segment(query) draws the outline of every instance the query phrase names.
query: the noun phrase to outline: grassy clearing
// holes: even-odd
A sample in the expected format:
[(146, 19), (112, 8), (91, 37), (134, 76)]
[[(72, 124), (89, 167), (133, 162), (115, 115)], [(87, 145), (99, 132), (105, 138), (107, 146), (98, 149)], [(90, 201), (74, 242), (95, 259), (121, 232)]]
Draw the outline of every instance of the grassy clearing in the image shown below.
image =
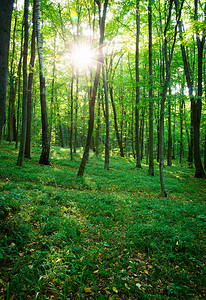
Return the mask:
[(0, 209), (0, 298), (5, 299), (142, 299), (206, 299), (205, 266), (205, 233), (206, 212), (205, 205), (206, 181), (193, 178), (194, 170), (177, 166), (165, 167), (165, 181), (169, 196), (166, 200), (159, 196), (160, 190), (157, 164), (155, 168), (155, 177), (151, 178), (147, 176), (148, 167), (143, 164), (143, 170), (136, 169), (134, 159), (111, 157), (109, 173), (103, 169), (103, 158), (96, 159), (92, 154), (87, 166), (84, 179), (78, 179), (76, 176), (80, 161), (80, 153), (77, 153), (72, 163), (69, 158), (69, 153), (67, 149), (54, 148), (51, 153), (52, 167), (44, 167), (37, 164), (40, 150), (35, 148), (32, 160), (25, 160), (23, 168), (16, 166), (17, 154), (12, 145), (3, 142), (0, 149), (0, 201), (9, 213), (7, 217), (4, 211)]

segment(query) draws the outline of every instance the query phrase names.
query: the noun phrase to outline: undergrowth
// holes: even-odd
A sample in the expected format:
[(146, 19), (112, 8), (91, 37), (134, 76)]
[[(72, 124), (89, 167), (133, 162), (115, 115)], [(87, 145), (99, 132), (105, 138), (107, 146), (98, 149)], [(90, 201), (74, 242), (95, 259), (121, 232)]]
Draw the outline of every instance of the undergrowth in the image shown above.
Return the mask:
[(176, 165), (174, 160), (172, 167), (165, 167), (165, 182), (169, 197), (165, 198), (160, 197), (158, 165), (155, 165), (155, 177), (147, 176), (148, 167), (142, 162), (143, 170), (135, 169), (135, 161), (131, 158), (110, 157), (110, 171), (104, 171), (104, 157), (90, 156), (83, 179), (76, 177), (82, 153), (78, 152), (70, 162), (68, 149), (54, 148), (51, 152), (51, 166), (41, 166), (37, 163), (40, 149), (34, 147), (32, 160), (24, 160), (23, 167), (16, 167), (17, 153), (12, 146), (4, 141), (0, 147), (0, 288), (0, 299), (140, 299), (206, 299), (205, 266), (205, 233), (206, 211), (205, 206), (206, 184), (205, 180), (195, 179), (193, 175), (194, 170)]

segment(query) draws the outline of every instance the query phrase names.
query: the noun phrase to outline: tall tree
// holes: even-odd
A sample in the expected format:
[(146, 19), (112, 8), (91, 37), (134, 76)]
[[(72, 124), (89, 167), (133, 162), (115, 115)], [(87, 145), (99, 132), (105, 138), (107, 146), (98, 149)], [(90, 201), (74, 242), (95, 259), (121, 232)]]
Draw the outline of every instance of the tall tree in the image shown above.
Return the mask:
[(152, 84), (153, 86), (153, 82), (152, 57), (152, 0), (149, 0), (148, 7), (148, 17), (149, 37), (149, 82), (150, 86), (149, 91), (149, 168), (148, 173), (150, 176), (154, 176), (154, 168), (153, 141), (153, 89)]
[[(191, 111), (190, 120), (191, 124), (190, 129), (190, 137), (189, 150), (188, 159), (189, 167), (192, 167), (193, 163), (193, 159), (194, 149), (193, 150), (194, 142), (194, 126), (193, 128), (194, 120), (194, 97), (193, 90), (194, 90), (193, 86), (193, 82), (191, 74), (191, 68), (187, 53), (188, 53), (188, 50), (184, 44), (183, 37), (183, 28), (184, 28), (183, 24), (183, 20), (181, 19), (179, 23), (178, 30), (179, 28), (179, 35), (181, 43), (181, 49), (184, 67), (184, 69), (187, 85), (191, 106)], [(179, 0), (174, 0), (176, 9), (177, 14), (178, 12), (179, 4)]]
[(10, 93), (9, 100), (8, 119), (8, 141), (11, 142), (14, 138), (14, 127), (15, 107), (15, 89), (14, 85), (15, 65), (15, 60), (16, 42), (16, 37), (17, 19), (17, 12), (15, 9), (15, 17), (13, 33), (12, 44), (13, 49), (12, 50), (12, 54), (10, 57), (11, 64), (10, 69)]
[(10, 35), (11, 21), (13, 6), (13, 1), (10, 1), (0, 0), (0, 54), (0, 80), (1, 84), (0, 85), (0, 140), (1, 142), (2, 133), (6, 120), (6, 94), (7, 89), (8, 67), (9, 47)]
[(139, 77), (139, 48), (140, 28), (140, 15), (139, 0), (136, 0), (136, 53), (135, 57), (136, 73), (136, 98), (135, 117), (135, 126), (136, 138), (135, 136), (136, 142), (136, 166), (137, 168), (141, 168), (140, 147), (140, 143), (139, 124), (139, 102), (140, 96)]
[(90, 96), (89, 105), (89, 120), (87, 137), (84, 152), (80, 166), (77, 175), (81, 177), (83, 176), (85, 167), (89, 156), (90, 143), (91, 143), (92, 136), (94, 124), (94, 112), (95, 102), (99, 80), (101, 67), (102, 63), (102, 52), (104, 37), (105, 24), (107, 8), (108, 4), (108, 0), (105, 0), (103, 8), (103, 13), (101, 13), (101, 1), (97, 0), (95, 0), (98, 6), (100, 19), (99, 22), (100, 32), (99, 51), (97, 61), (97, 66), (93, 87), (92, 92)]
[(40, 86), (40, 93), (41, 111), (42, 131), (42, 150), (39, 162), (40, 164), (49, 165), (50, 163), (49, 159), (50, 149), (50, 145), (49, 134), (47, 116), (46, 102), (45, 89), (45, 82), (44, 67), (43, 48), (40, 30), (40, 0), (36, 0), (36, 19), (37, 39), (38, 54), (39, 60), (39, 66)]
[(109, 89), (111, 102), (113, 111), (114, 121), (114, 126), (117, 139), (120, 151), (120, 156), (123, 157), (124, 157), (124, 152), (122, 143), (122, 139), (120, 136), (118, 127), (117, 116), (116, 108), (114, 100), (113, 85), (113, 84), (115, 73), (116, 70), (123, 55), (123, 54), (120, 56), (116, 64), (113, 69), (113, 64), (114, 54), (113, 52), (110, 56), (110, 60), (109, 67), (107, 71), (107, 76), (109, 76), (110, 74)]
[(168, 31), (171, 19), (172, 12), (173, 0), (170, 0), (169, 5), (169, 9), (167, 18), (164, 30), (164, 56), (166, 68), (166, 75), (164, 79), (163, 90), (162, 89), (161, 99), (160, 120), (160, 157), (159, 166), (160, 178), (161, 190), (161, 194), (163, 197), (167, 197), (167, 195), (165, 187), (163, 170), (164, 164), (164, 123), (165, 103), (168, 87), (170, 80), (170, 75), (171, 77), (170, 69), (176, 40), (177, 34), (177, 27), (180, 20), (182, 8), (183, 6), (184, 0), (182, 0), (181, 6), (179, 10), (176, 22), (171, 50), (168, 56)]
[(105, 69), (104, 62), (104, 55), (102, 50), (102, 62), (103, 60), (102, 66), (102, 70), (103, 82), (105, 98), (105, 109), (106, 117), (105, 115), (106, 123), (106, 133), (105, 150), (105, 157), (104, 168), (105, 170), (109, 170), (109, 143), (110, 139), (109, 130), (109, 111), (108, 94), (108, 89), (106, 79)]
[(29, 34), (28, 25), (28, 18), (29, 0), (25, 0), (24, 3), (24, 29), (25, 27), (24, 34), (24, 41), (23, 60), (23, 91), (22, 110), (22, 125), (21, 136), (19, 153), (17, 163), (18, 166), (22, 166), (24, 157), (26, 139), (26, 135), (27, 115), (27, 98), (28, 94), (27, 69), (28, 48), (28, 32)]
[[(198, 83), (197, 96), (195, 99), (193, 109), (193, 114), (194, 120), (193, 118), (194, 136), (194, 154), (195, 170), (195, 177), (200, 178), (204, 178), (206, 177), (202, 164), (200, 150), (200, 123), (201, 119), (202, 103), (202, 82), (203, 56), (203, 52), (205, 41), (206, 29), (206, 25), (203, 31), (202, 37), (201, 39), (200, 34), (198, 26), (196, 26), (196, 38), (198, 54)], [(198, 21), (198, 1), (194, 0), (194, 8), (195, 6), (194, 17), (195, 21)], [(204, 12), (205, 22), (206, 20), (206, 1), (204, 4)]]
[(31, 55), (29, 69), (28, 88), (27, 110), (27, 125), (26, 138), (25, 153), (25, 157), (29, 159), (31, 158), (31, 132), (32, 112), (32, 89), (33, 75), (35, 60), (35, 46), (36, 26), (36, 19), (35, 15), (36, 5), (36, 0), (33, 0), (33, 15), (32, 19), (33, 27), (31, 43)]

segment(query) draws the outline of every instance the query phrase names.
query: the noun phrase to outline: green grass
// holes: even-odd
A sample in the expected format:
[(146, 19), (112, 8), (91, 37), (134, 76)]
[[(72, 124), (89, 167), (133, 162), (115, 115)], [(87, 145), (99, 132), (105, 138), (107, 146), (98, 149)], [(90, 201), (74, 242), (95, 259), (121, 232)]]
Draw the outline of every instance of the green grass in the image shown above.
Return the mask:
[(74, 156), (74, 161), (70, 161), (68, 149), (55, 148), (51, 150), (52, 166), (39, 166), (38, 161), (41, 148), (33, 148), (32, 160), (25, 160), (23, 167), (16, 166), (17, 152), (13, 145), (3, 142), (0, 146), (0, 204), (7, 209), (8, 217), (0, 207), (0, 299), (159, 299), (206, 299), (205, 264), (206, 211), (205, 207), (206, 193), (206, 181), (194, 178), (194, 171), (186, 167), (181, 168), (173, 161), (173, 166), (164, 168), (168, 199), (160, 197), (158, 165), (155, 165), (155, 177), (147, 176), (148, 167), (142, 162), (143, 170), (135, 169), (135, 161), (131, 158), (110, 157), (110, 171), (104, 171), (104, 157), (97, 158), (92, 154), (86, 167), (84, 179), (76, 177), (81, 158), (81, 151)]

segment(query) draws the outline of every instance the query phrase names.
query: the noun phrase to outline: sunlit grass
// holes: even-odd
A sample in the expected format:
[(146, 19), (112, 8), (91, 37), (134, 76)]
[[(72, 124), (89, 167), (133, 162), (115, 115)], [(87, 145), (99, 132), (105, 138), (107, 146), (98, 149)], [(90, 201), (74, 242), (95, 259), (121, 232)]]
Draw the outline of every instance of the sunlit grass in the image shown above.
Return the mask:
[(0, 201), (8, 215), (1, 209), (0, 240), (0, 296), (8, 299), (136, 299), (205, 299), (205, 230), (206, 212), (205, 205), (206, 181), (193, 178), (194, 169), (180, 168), (174, 161), (174, 166), (164, 168), (165, 182), (169, 197), (165, 199), (160, 196), (158, 165), (155, 162), (155, 177), (147, 176), (148, 168), (143, 160), (143, 170), (135, 169), (135, 160), (131, 158), (110, 157), (110, 172), (104, 170), (104, 157), (97, 158), (92, 153), (87, 165), (84, 178), (76, 178), (82, 152), (78, 150), (73, 162), (69, 160), (69, 149), (55, 148), (51, 150), (51, 166), (42, 166), (38, 165), (39, 148), (32, 148), (32, 160), (25, 160), (22, 168), (16, 166), (17, 151), (13, 149), (13, 145), (3, 142), (0, 148), (0, 171)]

